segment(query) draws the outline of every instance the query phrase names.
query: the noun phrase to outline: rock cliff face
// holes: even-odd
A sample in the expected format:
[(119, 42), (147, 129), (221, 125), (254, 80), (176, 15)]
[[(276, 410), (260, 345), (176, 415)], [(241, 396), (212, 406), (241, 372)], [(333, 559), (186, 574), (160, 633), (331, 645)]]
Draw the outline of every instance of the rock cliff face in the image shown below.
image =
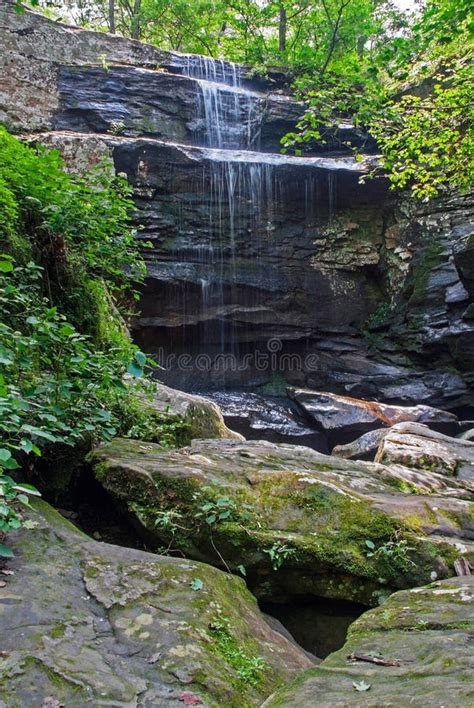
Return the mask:
[[(76, 170), (107, 155), (134, 186), (142, 237), (153, 244), (146, 254), (149, 274), (135, 331), (138, 342), (165, 362), (169, 382), (205, 385), (269, 383), (277, 374), (293, 384), (395, 403), (420, 403), (448, 407), (467, 404), (474, 353), (473, 290), (473, 203), (466, 197), (447, 197), (425, 208), (394, 198), (381, 176), (360, 185), (360, 178), (373, 168), (373, 143), (350, 126), (334, 127), (328, 145), (303, 158), (278, 155), (279, 138), (295, 125), (304, 108), (276, 89), (275, 80), (247, 80), (244, 67), (161, 50), (133, 41), (61, 25), (33, 13), (15, 14), (8, 3), (0, 9), (2, 80), (0, 91), (0, 119), (16, 129), (32, 133), (32, 139), (60, 148)], [(352, 159), (345, 142), (362, 145), (368, 154), (361, 163)], [(232, 356), (223, 371), (217, 357)], [(186, 364), (173, 357), (187, 355)], [(193, 354), (208, 357), (197, 362)]]

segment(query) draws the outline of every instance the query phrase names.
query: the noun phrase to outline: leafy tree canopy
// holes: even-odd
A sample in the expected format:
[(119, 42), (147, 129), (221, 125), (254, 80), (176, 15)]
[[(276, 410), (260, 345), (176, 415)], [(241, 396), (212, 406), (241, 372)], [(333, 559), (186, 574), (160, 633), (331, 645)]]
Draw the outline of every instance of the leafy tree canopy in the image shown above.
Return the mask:
[(473, 160), (472, 107), (474, 19), (471, 0), (414, 0), (412, 12), (402, 12), (394, 0), (33, 0), (48, 11), (83, 25), (143, 39), (168, 49), (205, 54), (250, 64), (253, 70), (264, 73), (271, 66), (279, 65), (289, 70), (296, 90), (307, 103), (309, 110), (295, 132), (285, 137), (283, 141), (284, 150), (309, 150), (313, 140), (321, 140), (322, 125), (345, 118), (369, 129), (377, 138), (383, 155), (382, 164), (395, 188), (411, 188), (415, 196), (425, 199), (435, 196), (446, 186), (465, 188), (472, 182)]

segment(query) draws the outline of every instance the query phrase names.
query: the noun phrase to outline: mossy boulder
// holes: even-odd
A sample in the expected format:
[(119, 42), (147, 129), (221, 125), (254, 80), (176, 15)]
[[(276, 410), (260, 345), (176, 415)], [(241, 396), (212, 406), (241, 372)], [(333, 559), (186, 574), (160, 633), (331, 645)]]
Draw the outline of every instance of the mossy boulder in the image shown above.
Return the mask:
[(173, 389), (157, 382), (154, 386), (156, 392), (152, 400), (146, 401), (147, 405), (156, 416), (161, 417), (170, 416), (180, 418), (183, 423), (183, 434), (186, 443), (193, 439), (214, 438), (225, 438), (239, 440), (243, 439), (242, 435), (231, 430), (225, 425), (223, 416), (217, 404), (203, 397)]
[(473, 506), (470, 493), (461, 482), (432, 473), (327, 456), (304, 447), (252, 441), (241, 442), (220, 440), (196, 441), (189, 447), (167, 452), (152, 444), (118, 439), (95, 450), (91, 457), (96, 477), (152, 548), (172, 548), (194, 558), (246, 574), (249, 585), (260, 598), (269, 599), (307, 595), (346, 600), (372, 605), (395, 589), (409, 587), (452, 575), (455, 558), (468, 552)]
[(267, 624), (242, 580), (211, 567), (181, 558), (164, 557), (93, 541), (80, 532), (44, 502), (37, 502), (36, 513), (30, 513), (30, 527), (10, 537), (9, 541), (15, 552), (15, 559), (8, 564), (14, 575), (2, 575), (7, 585), (0, 589), (0, 705), (10, 708), (51, 705), (182, 706), (188, 699), (192, 705), (243, 707), (257, 705), (276, 688), (313, 664), (303, 651)]
[(431, 430), (427, 426), (414, 423), (402, 423), (395, 426), (386, 434), (382, 440), (375, 459), (385, 464), (400, 464), (413, 468), (452, 476), (463, 480), (465, 484), (471, 484), (474, 490), (474, 442), (465, 439), (453, 438)]
[[(399, 592), (393, 595), (380, 607), (365, 614), (351, 626), (347, 641), (343, 648), (329, 656), (322, 664), (304, 673), (292, 683), (268, 699), (264, 704), (265, 708), (299, 708), (303, 706), (334, 707), (341, 708), (391, 706), (413, 706), (417, 708), (449, 706), (470, 706), (474, 704), (474, 689), (472, 681), (472, 651), (474, 576), (467, 576), (437, 582), (425, 587)], [(382, 660), (378, 665), (371, 661)]]

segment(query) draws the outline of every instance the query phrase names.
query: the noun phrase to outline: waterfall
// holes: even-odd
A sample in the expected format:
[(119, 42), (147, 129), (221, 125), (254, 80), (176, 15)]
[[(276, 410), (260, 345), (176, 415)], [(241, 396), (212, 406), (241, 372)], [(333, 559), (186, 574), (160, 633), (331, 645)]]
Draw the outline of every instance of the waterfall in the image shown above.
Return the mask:
[[(281, 227), (281, 213), (294, 210), (310, 229), (317, 210), (316, 197), (320, 188), (317, 171), (331, 163), (331, 169), (352, 170), (355, 162), (344, 158), (302, 157), (258, 152), (258, 143), (265, 99), (264, 95), (246, 88), (243, 68), (230, 62), (194, 55), (186, 55), (181, 62), (181, 72), (197, 81), (198, 95), (195, 123), (202, 147), (179, 148), (193, 160), (201, 160), (203, 205), (208, 214), (207, 228), (201, 232), (199, 243), (191, 244), (184, 229), (178, 243), (177, 257), (193, 274), (190, 279), (186, 308), (189, 315), (191, 343), (198, 345), (200, 351), (235, 355), (237, 361), (248, 343), (255, 342), (254, 322), (271, 315), (271, 294), (285, 276), (280, 270), (278, 258), (269, 260), (270, 245), (279, 235)], [(331, 176), (322, 188), (328, 190), (331, 214), (334, 207), (336, 176)], [(189, 303), (195, 303), (196, 291), (199, 295), (199, 305), (192, 304), (194, 317), (190, 311)], [(225, 376), (220, 378), (220, 383), (226, 385)], [(216, 380), (214, 370), (210, 378)]]
[(182, 69), (184, 74), (193, 78), (198, 82), (200, 93), (197, 107), (199, 132), (203, 133), (204, 143), (210, 147), (234, 149), (241, 148), (246, 149), (258, 147), (259, 131), (259, 116), (263, 97), (258, 93), (242, 87), (242, 68), (233, 63), (195, 55), (188, 55)]

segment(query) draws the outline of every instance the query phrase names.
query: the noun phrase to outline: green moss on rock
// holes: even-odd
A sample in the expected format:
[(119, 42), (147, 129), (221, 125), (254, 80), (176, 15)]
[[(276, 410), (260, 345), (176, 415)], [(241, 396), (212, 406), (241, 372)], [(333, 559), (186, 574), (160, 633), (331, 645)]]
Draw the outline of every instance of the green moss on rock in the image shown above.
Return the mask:
[[(450, 574), (459, 551), (453, 544), (430, 541), (430, 524), (439, 524), (439, 516), (426, 507), (425, 496), (410, 495), (391, 486), (389, 469), (377, 465), (347, 461), (296, 448), (260, 443), (214, 441), (196, 442), (189, 448), (166, 452), (156, 446), (133, 441), (116, 440), (96, 451), (91, 459), (97, 466), (97, 476), (105, 488), (126, 508), (149, 543), (177, 550), (201, 560), (238, 572), (238, 567), (245, 566), (251, 586), (262, 597), (274, 594), (309, 594), (374, 604), (397, 588), (415, 585)], [(449, 500), (429, 498), (439, 508), (449, 508)], [(220, 504), (223, 515), (210, 511)], [(416, 505), (405, 503), (407, 497), (416, 501)], [(459, 532), (465, 527), (461, 521)]]

